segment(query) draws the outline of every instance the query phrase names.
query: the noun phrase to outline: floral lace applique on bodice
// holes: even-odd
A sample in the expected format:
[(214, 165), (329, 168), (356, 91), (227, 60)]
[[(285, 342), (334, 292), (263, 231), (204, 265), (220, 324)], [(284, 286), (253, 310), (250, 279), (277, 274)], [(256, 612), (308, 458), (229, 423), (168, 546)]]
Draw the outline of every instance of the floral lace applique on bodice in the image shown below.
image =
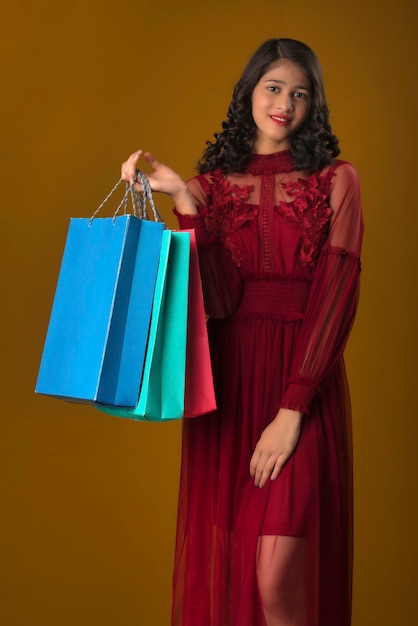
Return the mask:
[[(334, 172), (332, 167), (326, 174), (315, 173), (307, 177), (279, 183), (291, 200), (274, 203), (274, 174), (293, 172), (293, 165), (289, 150), (271, 155), (253, 155), (244, 172), (261, 178), (262, 211), (266, 202), (286, 220), (299, 224), (302, 230), (295, 252), (300, 262), (312, 268), (316, 266), (321, 248), (326, 239), (330, 223), (332, 211), (328, 203), (331, 182)], [(246, 184), (242, 186), (230, 182), (227, 176), (218, 168), (206, 176), (202, 174), (199, 179), (207, 195), (207, 206), (201, 208), (200, 213), (204, 217), (208, 231), (221, 241), (237, 267), (240, 267), (243, 259), (240, 249), (231, 237), (232, 233), (259, 214), (261, 207), (257, 204), (249, 204), (248, 199), (255, 186)], [(266, 232), (272, 227), (268, 219), (262, 215), (263, 228)], [(272, 195), (269, 200), (266, 195)]]
[(200, 177), (202, 185), (208, 194), (208, 206), (201, 209), (201, 214), (205, 219), (206, 227), (216, 238), (220, 239), (236, 265), (241, 266), (242, 256), (240, 250), (230, 237), (230, 233), (240, 228), (246, 221), (254, 219), (258, 213), (258, 207), (247, 203), (249, 195), (253, 188), (249, 185), (240, 186), (229, 182), (221, 170), (217, 169), (211, 172), (209, 185), (205, 176)]
[(334, 171), (323, 176), (317, 173), (310, 175), (307, 179), (299, 178), (295, 181), (281, 183), (289, 196), (294, 199), (289, 202), (280, 201), (277, 208), (280, 214), (286, 219), (301, 224), (302, 232), (296, 251), (299, 260), (303, 263), (312, 267), (316, 267), (321, 248), (325, 241), (328, 231), (332, 212), (327, 200), (329, 196), (331, 181)]

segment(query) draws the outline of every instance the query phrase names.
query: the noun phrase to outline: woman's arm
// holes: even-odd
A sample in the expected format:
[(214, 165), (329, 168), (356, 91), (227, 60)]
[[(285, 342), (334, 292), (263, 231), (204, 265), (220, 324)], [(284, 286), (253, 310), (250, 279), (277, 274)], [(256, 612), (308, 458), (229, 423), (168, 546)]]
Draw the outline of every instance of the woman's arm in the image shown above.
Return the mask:
[(348, 164), (341, 164), (336, 170), (331, 190), (330, 203), (333, 215), (329, 236), (321, 254), (315, 274), (306, 311), (298, 339), (294, 350), (292, 370), (282, 402), (275, 419), (264, 431), (255, 449), (250, 466), (250, 472), (257, 486), (262, 487), (270, 476), (274, 480), (297, 446), (303, 415), (309, 412), (310, 406), (324, 379), (341, 357), (353, 323), (358, 302), (360, 269), (359, 260), (363, 231), (363, 226), (358, 178), (354, 168)]
[[(175, 210), (181, 230), (194, 229), (199, 250), (199, 260), (206, 311), (210, 317), (224, 318), (233, 312), (238, 305), (242, 291), (242, 284), (238, 271), (220, 243), (207, 229), (204, 216), (199, 213), (198, 207), (204, 208), (208, 201), (206, 194), (196, 177), (186, 183), (176, 172), (159, 162), (151, 153), (138, 150), (129, 156), (127, 160), (122, 164), (121, 173), (121, 178), (130, 183), (134, 181), (138, 162), (142, 156), (154, 171), (146, 176), (153, 191), (165, 193), (171, 197), (175, 206)], [(136, 191), (142, 191), (141, 183), (135, 183)]]
[(292, 370), (282, 402), (283, 407), (309, 413), (310, 406), (324, 379), (342, 356), (354, 319), (358, 303), (360, 276), (360, 255), (363, 232), (363, 226), (359, 185), (357, 173), (349, 163), (343, 163), (336, 169), (331, 189), (330, 204), (333, 214), (329, 235), (320, 255), (302, 325), (294, 351)]

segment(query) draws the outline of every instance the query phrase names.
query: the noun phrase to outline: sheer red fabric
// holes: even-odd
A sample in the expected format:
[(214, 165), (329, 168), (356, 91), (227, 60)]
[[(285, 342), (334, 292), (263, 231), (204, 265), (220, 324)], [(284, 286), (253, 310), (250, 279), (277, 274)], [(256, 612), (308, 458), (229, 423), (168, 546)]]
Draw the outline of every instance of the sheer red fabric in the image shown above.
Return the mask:
[[(199, 212), (198, 216), (178, 216), (180, 228), (196, 228), (206, 308), (209, 315), (208, 327), (218, 408), (214, 413), (184, 422), (173, 599), (173, 626), (265, 626), (257, 580), (258, 539), (265, 535), (296, 537), (304, 541), (303, 573), (306, 589), (306, 626), (349, 626), (351, 617), (352, 521), (352, 469), (350, 404), (342, 354), (355, 316), (359, 288), (360, 252), (363, 229), (358, 179), (353, 166), (339, 160), (313, 176), (294, 170), (288, 150), (271, 155), (253, 155), (244, 173), (225, 176), (219, 171), (195, 177), (188, 182)], [(272, 421), (281, 406), (305, 413), (299, 444), (278, 478), (261, 489), (255, 487), (249, 473), (250, 458), (263, 429)]]

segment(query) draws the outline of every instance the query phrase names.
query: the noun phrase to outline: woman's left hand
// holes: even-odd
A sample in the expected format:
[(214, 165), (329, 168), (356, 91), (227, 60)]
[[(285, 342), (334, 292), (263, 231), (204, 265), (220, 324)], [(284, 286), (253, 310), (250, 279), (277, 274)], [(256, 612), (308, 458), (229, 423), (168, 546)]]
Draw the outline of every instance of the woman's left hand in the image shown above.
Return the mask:
[(263, 487), (266, 483), (269, 477), (275, 481), (281, 470), (296, 448), (299, 439), (303, 416), (302, 413), (288, 409), (281, 408), (276, 417), (264, 430), (255, 448), (250, 464), (250, 473), (254, 480), (255, 487)]

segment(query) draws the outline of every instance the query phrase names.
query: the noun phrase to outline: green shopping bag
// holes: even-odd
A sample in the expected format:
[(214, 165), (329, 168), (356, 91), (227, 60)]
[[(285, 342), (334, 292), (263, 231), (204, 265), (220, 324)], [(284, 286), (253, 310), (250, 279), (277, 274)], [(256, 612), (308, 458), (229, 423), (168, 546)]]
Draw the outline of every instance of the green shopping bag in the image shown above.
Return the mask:
[(188, 298), (190, 251), (190, 232), (175, 232), (166, 230), (163, 234), (159, 265), (155, 288), (153, 307), (146, 355), (142, 381), (138, 403), (134, 408), (118, 408), (103, 406), (96, 406), (102, 411), (117, 416), (139, 420), (160, 421), (182, 418), (184, 411)]

